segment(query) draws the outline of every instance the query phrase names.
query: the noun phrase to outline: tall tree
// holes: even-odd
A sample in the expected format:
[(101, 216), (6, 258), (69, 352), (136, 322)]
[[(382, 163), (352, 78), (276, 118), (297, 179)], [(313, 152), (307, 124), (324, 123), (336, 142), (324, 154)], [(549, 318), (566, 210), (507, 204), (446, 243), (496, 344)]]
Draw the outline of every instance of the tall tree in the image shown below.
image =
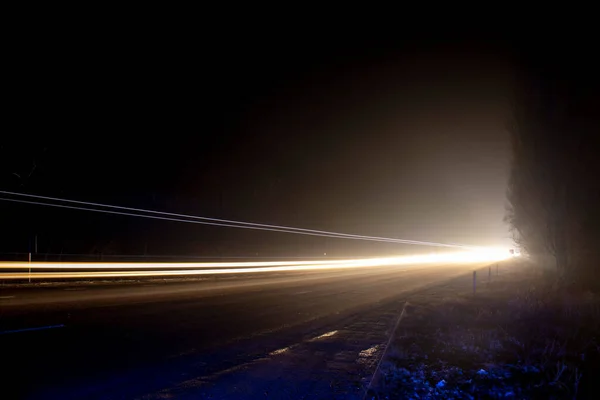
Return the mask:
[(544, 63), (529, 64), (518, 83), (515, 98), (514, 119), (511, 125), (513, 158), (508, 193), (509, 207), (507, 218), (513, 229), (520, 245), (532, 256), (542, 261), (552, 258), (561, 276), (578, 279), (586, 279), (593, 275), (594, 265), (598, 258), (600, 223), (597, 210), (600, 203), (600, 180), (595, 174), (599, 167), (598, 158), (591, 149), (598, 145), (598, 119), (593, 110), (593, 101), (587, 89), (593, 82), (593, 75), (587, 74), (580, 64), (552, 64), (547, 57)]

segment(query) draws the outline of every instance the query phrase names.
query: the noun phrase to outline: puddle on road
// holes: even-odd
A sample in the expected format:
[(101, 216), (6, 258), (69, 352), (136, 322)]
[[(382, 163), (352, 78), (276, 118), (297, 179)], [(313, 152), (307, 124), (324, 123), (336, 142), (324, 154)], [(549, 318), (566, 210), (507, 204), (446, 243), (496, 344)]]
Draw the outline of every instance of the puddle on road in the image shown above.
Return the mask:
[(365, 350), (363, 350), (359, 353), (358, 362), (362, 364), (367, 364), (373, 362), (375, 358), (376, 354), (379, 350), (381, 346), (380, 345), (376, 345), (374, 346), (369, 348)]
[(309, 340), (312, 341), (318, 340), (320, 339), (333, 336), (338, 333), (338, 330), (334, 330), (323, 334), (313, 338), (313, 339)]
[[(294, 345), (293, 345), (276, 350), (269, 353), (270, 356), (280, 355), (285, 353), (300, 345), (301, 344), (296, 344)], [(333, 331), (327, 332), (323, 334), (308, 340), (307, 342), (311, 342), (336, 335), (338, 333), (338, 329)]]
[(288, 347), (287, 347), (280, 349), (271, 352), (268, 354), (272, 356), (282, 354), (290, 350), (292, 348)]

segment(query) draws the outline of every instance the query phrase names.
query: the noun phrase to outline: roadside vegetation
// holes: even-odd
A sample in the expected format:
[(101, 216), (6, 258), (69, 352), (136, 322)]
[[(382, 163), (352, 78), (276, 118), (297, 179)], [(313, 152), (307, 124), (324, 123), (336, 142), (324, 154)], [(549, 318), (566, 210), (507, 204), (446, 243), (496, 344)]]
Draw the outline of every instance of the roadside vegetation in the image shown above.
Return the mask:
[(408, 300), (405, 314), (396, 331), (394, 340), (381, 365), (376, 392), (369, 398), (382, 399), (478, 399), (482, 398), (503, 399), (563, 399), (590, 398), (595, 388), (596, 374), (600, 367), (600, 297), (589, 291), (571, 291), (557, 288), (554, 277), (528, 261), (506, 262), (503, 268), (505, 272), (479, 287), (476, 295), (468, 291), (457, 292), (457, 286), (450, 284)]
[[(553, 270), (560, 286), (575, 286), (577, 290), (600, 289), (600, 277), (598, 270), (600, 259), (600, 161), (598, 154), (600, 147), (600, 121), (597, 116), (597, 106), (593, 88), (598, 86), (597, 65), (582, 62), (568, 63), (569, 67), (543, 58), (534, 61), (524, 62), (516, 81), (512, 117), (508, 126), (512, 139), (511, 169), (507, 194), (508, 206), (506, 217), (518, 246), (538, 265)], [(552, 60), (558, 55), (551, 51)]]

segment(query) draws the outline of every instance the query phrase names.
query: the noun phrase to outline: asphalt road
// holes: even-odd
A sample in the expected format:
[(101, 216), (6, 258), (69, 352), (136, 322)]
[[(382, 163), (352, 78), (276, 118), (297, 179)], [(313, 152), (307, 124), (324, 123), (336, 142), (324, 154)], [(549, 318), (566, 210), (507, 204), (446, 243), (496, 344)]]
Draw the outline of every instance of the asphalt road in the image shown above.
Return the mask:
[[(0, 351), (3, 367), (1, 390), (10, 395), (2, 398), (69, 399), (100, 398), (165, 398), (170, 393), (179, 393), (175, 398), (204, 398), (193, 395), (209, 386), (213, 398), (228, 398), (220, 387), (240, 378), (239, 365), (249, 365), (255, 360), (269, 360), (280, 351), (328, 332), (344, 331), (346, 335), (369, 336), (371, 342), (383, 340), (406, 298), (413, 292), (461, 276), (467, 278), (474, 265), (450, 265), (404, 266), (298, 273), (260, 274), (248, 276), (206, 278), (197, 280), (45, 285), (19, 288), (13, 286), (0, 288)], [(329, 364), (314, 365), (311, 373), (324, 373)], [(382, 326), (378, 334), (371, 337), (368, 331), (378, 324)], [(265, 398), (256, 388), (249, 388), (247, 393)], [(374, 321), (373, 316), (385, 314), (387, 319)], [(237, 377), (227, 373), (237, 369)], [(181, 385), (193, 381), (199, 385)], [(269, 398), (279, 398), (273, 392)], [(350, 326), (361, 326), (359, 331)]]

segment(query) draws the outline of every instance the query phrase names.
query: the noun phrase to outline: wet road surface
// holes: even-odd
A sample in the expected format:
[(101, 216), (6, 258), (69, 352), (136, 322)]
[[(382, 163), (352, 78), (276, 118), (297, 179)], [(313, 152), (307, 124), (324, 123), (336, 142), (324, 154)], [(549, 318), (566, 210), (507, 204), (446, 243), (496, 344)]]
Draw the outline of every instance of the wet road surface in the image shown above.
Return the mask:
[(404, 266), (298, 273), (282, 273), (182, 281), (151, 281), (122, 283), (41, 285), (26, 288), (0, 287), (0, 349), (4, 366), (3, 389), (12, 391), (8, 398), (59, 399), (203, 398), (262, 398), (359, 398), (405, 301), (411, 292), (464, 275), (466, 280), (474, 265)]

